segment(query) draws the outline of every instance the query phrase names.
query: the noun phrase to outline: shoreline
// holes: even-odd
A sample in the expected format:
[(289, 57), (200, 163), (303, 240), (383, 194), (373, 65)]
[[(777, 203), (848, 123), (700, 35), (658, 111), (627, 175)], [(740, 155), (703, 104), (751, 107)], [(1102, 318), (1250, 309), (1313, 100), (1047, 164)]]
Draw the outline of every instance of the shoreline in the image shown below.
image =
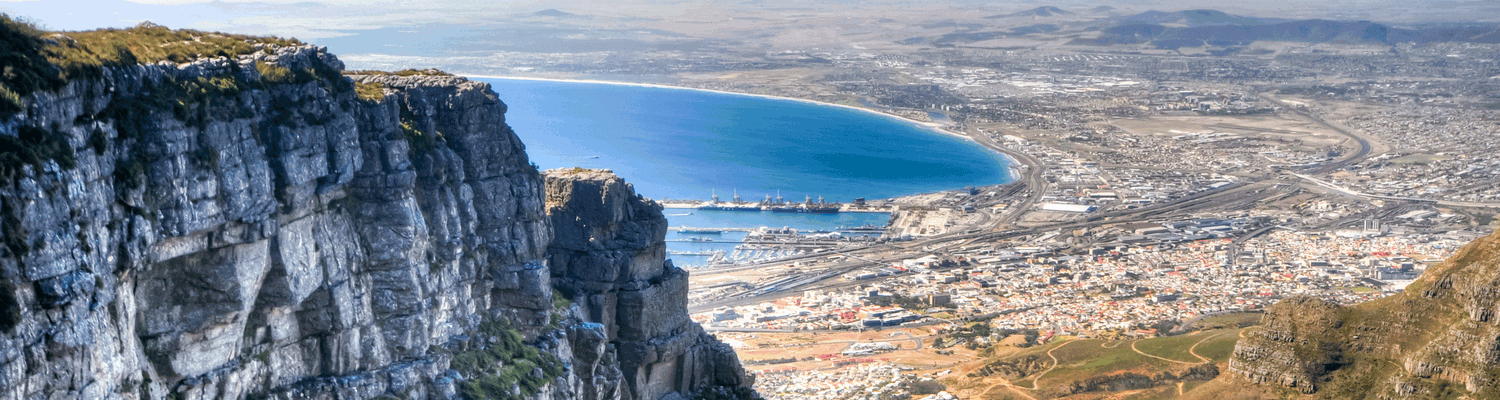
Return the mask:
[(472, 74), (455, 74), (460, 77), (469, 78), (516, 80), (570, 83), (581, 83), (614, 85), (697, 91), (729, 95), (746, 96), (775, 100), (793, 101), (822, 106), (841, 108), (875, 115), (888, 118), (911, 125), (942, 135), (961, 139), (999, 156), (1006, 165), (1007, 175), (1009, 179), (1006, 183), (1016, 182), (1022, 178), (1016, 167), (1024, 164), (1008, 154), (988, 147), (967, 135), (943, 129), (948, 125), (932, 122), (924, 122), (865, 108), (806, 99), (771, 95), (745, 93), (657, 84), (583, 79), (565, 79)]

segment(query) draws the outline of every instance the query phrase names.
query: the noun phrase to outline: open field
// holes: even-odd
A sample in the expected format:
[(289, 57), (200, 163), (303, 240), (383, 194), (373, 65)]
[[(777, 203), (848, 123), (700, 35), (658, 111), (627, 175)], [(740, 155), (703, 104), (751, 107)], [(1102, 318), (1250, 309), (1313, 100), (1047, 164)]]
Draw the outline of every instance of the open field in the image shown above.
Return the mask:
[[(1061, 338), (1046, 345), (1011, 352), (959, 368), (953, 377), (944, 380), (957, 394), (986, 399), (1021, 398), (1019, 392), (1038, 398), (1096, 398), (1102, 396), (1113, 398), (1155, 398), (1159, 396), (1176, 397), (1180, 381), (1183, 393), (1202, 387), (1208, 379), (1178, 379), (1199, 366), (1226, 363), (1238, 338), (1239, 328), (1206, 330), (1178, 336), (1116, 341), (1093, 339)], [(1109, 377), (1140, 376), (1154, 381), (1154, 386), (1120, 392), (1101, 392), (1084, 388), (1090, 383), (1108, 385)], [(1026, 375), (1014, 378), (1017, 370)], [(1016, 379), (1005, 380), (1006, 375)]]

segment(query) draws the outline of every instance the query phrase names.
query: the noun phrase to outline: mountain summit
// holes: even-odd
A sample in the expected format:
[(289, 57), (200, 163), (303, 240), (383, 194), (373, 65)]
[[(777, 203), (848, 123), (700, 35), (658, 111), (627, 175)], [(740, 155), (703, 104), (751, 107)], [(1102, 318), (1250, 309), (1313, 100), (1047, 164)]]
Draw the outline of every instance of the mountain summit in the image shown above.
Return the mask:
[(992, 19), (1001, 18), (1024, 17), (1047, 17), (1073, 15), (1073, 13), (1053, 6), (1042, 6), (1028, 10), (1010, 14), (998, 15), (987, 17)]

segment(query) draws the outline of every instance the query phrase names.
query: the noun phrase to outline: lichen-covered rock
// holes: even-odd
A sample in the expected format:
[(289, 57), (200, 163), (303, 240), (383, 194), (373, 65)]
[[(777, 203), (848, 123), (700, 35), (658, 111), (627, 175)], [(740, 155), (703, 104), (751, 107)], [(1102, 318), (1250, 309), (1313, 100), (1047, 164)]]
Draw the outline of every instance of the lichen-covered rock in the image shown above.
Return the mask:
[(1238, 342), (1227, 368), (1230, 374), (1255, 383), (1283, 386), (1328, 397), (1353, 399), (1443, 397), (1469, 391), (1475, 398), (1500, 398), (1500, 322), (1495, 318), (1500, 290), (1500, 232), (1467, 245), (1445, 263), (1432, 268), (1400, 294), (1347, 308), (1312, 298), (1291, 298), (1268, 309), (1260, 325), (1247, 331), (1244, 339)]
[[(566, 362), (564, 373), (525, 394), (531, 398), (651, 399), (712, 385), (745, 385), (737, 360), (686, 318), (684, 273), (663, 261), (665, 221), (654, 204), (636, 199), (617, 178), (610, 192), (569, 192), (574, 204), (544, 209), (545, 182), (504, 120), (505, 104), (483, 83), (442, 75), (342, 77), (342, 64), (322, 47), (264, 46), (252, 55), (105, 68), (98, 78), (75, 79), (59, 89), (29, 93), (20, 113), (0, 118), (0, 136), (43, 130), (65, 142), (74, 159), (15, 166), (16, 172), (0, 179), (0, 398), (179, 399), (291, 398), (366, 399), (386, 395), (414, 398), (456, 398), (474, 378), (451, 369), (455, 355), (474, 347), (480, 325), (499, 321), (520, 334), (527, 344)], [(576, 315), (553, 305), (554, 279), (575, 294), (586, 294)], [(380, 86), (383, 96), (355, 96), (355, 83)], [(206, 97), (184, 89), (233, 83)], [(549, 255), (549, 246), (577, 250), (576, 259)], [(552, 224), (562, 213), (575, 219), (554, 234)], [(623, 315), (645, 323), (620, 325), (613, 319)], [(608, 227), (582, 236), (575, 226)], [(647, 365), (659, 367), (647, 380), (638, 380)], [(562, 263), (561, 271), (548, 267), (549, 257)], [(280, 67), (286, 76), (262, 76)], [(588, 206), (603, 201), (622, 208)]]

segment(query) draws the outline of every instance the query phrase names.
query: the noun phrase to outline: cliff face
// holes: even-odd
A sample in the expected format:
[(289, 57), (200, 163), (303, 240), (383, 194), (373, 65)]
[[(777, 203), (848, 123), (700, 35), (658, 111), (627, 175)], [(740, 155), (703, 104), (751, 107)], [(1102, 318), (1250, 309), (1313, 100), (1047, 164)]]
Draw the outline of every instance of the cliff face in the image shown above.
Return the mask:
[(1484, 399), (1500, 395), (1500, 321), (1496, 317), (1500, 295), (1500, 232), (1469, 244), (1441, 266), (1432, 268), (1402, 294), (1346, 308), (1316, 299), (1305, 298), (1289, 299), (1269, 308), (1260, 326), (1247, 331), (1246, 337), (1238, 343), (1228, 367), (1230, 374), (1257, 383), (1286, 387), (1331, 398), (1452, 398), (1467, 392)]
[[(706, 334), (699, 325), (688, 319), (687, 304), (688, 274), (665, 259), (666, 222), (660, 205), (636, 195), (631, 186), (607, 171), (574, 170), (550, 170), (546, 175), (546, 202), (556, 236), (547, 251), (555, 287), (576, 301), (586, 325), (603, 327), (603, 336), (578, 335), (573, 340), (578, 365), (600, 365), (610, 369), (603, 376), (623, 375), (622, 388), (616, 389), (611, 385), (594, 385), (597, 391), (580, 393), (589, 399), (609, 397), (609, 390), (620, 390), (624, 398), (655, 399), (674, 393), (691, 393), (700, 388), (728, 388), (731, 395), (745, 396), (743, 389), (751, 385), (733, 349)], [(618, 365), (596, 362), (601, 359), (619, 359)]]
[[(5, 144), (59, 142), (50, 159), (0, 168), (0, 359), (0, 399), (68, 398), (185, 399), (286, 398), (531, 398), (652, 399), (689, 394), (716, 385), (749, 386), (733, 354), (686, 319), (685, 274), (662, 260), (665, 222), (655, 204), (636, 198), (617, 177), (558, 176), (549, 189), (502, 117), (506, 107), (486, 85), (446, 75), (357, 75), (359, 95), (337, 59), (318, 47), (267, 47), (252, 55), (105, 68), (98, 78), (71, 80), (60, 89), (34, 92), (22, 99), (23, 111), (0, 122), (0, 156), (30, 150)], [(553, 279), (568, 295), (583, 298), (576, 307), (554, 297)]]

